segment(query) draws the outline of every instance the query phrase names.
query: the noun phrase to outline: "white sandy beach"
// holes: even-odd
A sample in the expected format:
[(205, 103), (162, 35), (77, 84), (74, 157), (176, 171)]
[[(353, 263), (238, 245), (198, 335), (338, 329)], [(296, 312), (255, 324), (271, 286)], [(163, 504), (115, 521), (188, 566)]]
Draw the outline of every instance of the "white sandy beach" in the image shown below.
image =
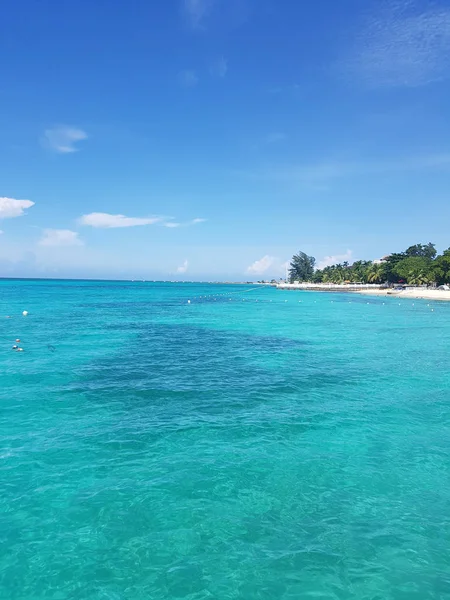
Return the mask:
[(282, 283), (277, 285), (277, 289), (292, 290), (332, 292), (347, 292), (356, 293), (364, 295), (372, 295), (386, 297), (397, 297), (417, 299), (433, 300), (450, 301), (450, 291), (442, 290), (419, 288), (410, 288), (405, 290), (381, 289), (378, 285), (372, 284), (326, 284), (296, 283), (288, 284)]
[(409, 289), (401, 291), (389, 289), (390, 290), (380, 289), (369, 289), (359, 290), (352, 292), (364, 295), (373, 295), (387, 297), (396, 297), (407, 298), (422, 299), (435, 300), (450, 301), (450, 291), (440, 290), (430, 290), (418, 288), (416, 289)]

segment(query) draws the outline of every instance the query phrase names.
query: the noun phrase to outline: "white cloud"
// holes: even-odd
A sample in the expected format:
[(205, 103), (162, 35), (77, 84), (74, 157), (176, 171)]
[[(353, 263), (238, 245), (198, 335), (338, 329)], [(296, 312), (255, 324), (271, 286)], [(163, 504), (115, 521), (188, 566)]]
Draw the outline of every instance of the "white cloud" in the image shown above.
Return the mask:
[(199, 81), (199, 79), (195, 71), (193, 70), (185, 70), (181, 72), (180, 72), (178, 77), (180, 84), (186, 87), (193, 87), (197, 85)]
[(280, 265), (280, 271), (284, 274), (286, 274), (286, 270), (290, 268), (290, 264), (291, 262), (292, 261), (288, 260), (284, 262)]
[(202, 29), (204, 26), (204, 21), (209, 14), (216, 3), (216, 0), (183, 0), (183, 12), (188, 23), (193, 29)]
[(11, 218), (18, 217), (23, 215), (26, 209), (32, 207), (35, 203), (31, 201), (27, 200), (19, 200), (11, 198), (5, 197), (0, 197), (0, 219)]
[(212, 75), (220, 78), (224, 78), (226, 75), (228, 71), (228, 64), (227, 60), (223, 57), (221, 57), (211, 68), (211, 73)]
[(80, 246), (84, 244), (79, 238), (79, 233), (74, 231), (63, 229), (44, 229), (43, 236), (39, 242), (39, 245), (44, 246)]
[(207, 219), (201, 218), (196, 218), (189, 221), (183, 223), (179, 222), (169, 221), (164, 222), (163, 225), (168, 228), (176, 228), (192, 226), (193, 225), (202, 223), (207, 221)]
[(319, 269), (323, 269), (326, 267), (345, 262), (351, 263), (353, 259), (351, 250), (347, 250), (345, 254), (326, 256), (318, 263), (317, 268)]
[(81, 216), (79, 220), (80, 225), (90, 226), (96, 228), (119, 228), (159, 224), (168, 228), (173, 228), (186, 227), (202, 223), (207, 220), (199, 217), (186, 222), (179, 222), (170, 220), (166, 217), (161, 216), (145, 217), (130, 217), (120, 214), (114, 214), (94, 212)]
[(273, 256), (266, 255), (255, 262), (247, 268), (247, 273), (254, 275), (261, 275), (267, 272), (274, 264), (276, 259)]
[(445, 79), (450, 76), (450, 9), (448, 5), (439, 7), (436, 3), (429, 3), (426, 9), (420, 0), (399, 0), (382, 5), (377, 13), (371, 15), (363, 25), (357, 35), (351, 56), (340, 65), (341, 69), (352, 78), (358, 77), (371, 87), (390, 86), (419, 86)]
[(178, 228), (182, 226), (182, 223), (176, 222), (167, 222), (163, 223), (163, 225), (168, 228)]
[(60, 153), (72, 153), (78, 151), (78, 148), (74, 145), (78, 142), (87, 139), (87, 135), (86, 132), (78, 128), (63, 125), (52, 129), (47, 129), (44, 133), (44, 141), (45, 145), (54, 151)]
[(150, 225), (161, 222), (162, 218), (158, 217), (140, 218), (142, 217), (130, 217), (120, 214), (112, 214), (95, 212), (82, 216), (79, 220), (80, 224), (97, 228), (119, 228), (139, 226)]
[(181, 266), (178, 267), (176, 271), (179, 274), (183, 274), (187, 272), (189, 265), (189, 263), (187, 259), (186, 259)]

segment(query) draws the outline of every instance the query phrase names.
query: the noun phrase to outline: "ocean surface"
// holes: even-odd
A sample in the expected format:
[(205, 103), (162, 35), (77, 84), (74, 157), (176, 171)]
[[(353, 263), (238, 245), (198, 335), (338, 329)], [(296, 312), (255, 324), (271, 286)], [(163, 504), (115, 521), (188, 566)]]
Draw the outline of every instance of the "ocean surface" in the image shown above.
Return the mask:
[[(192, 284), (157, 284), (138, 282), (2, 281), (0, 285), (0, 594), (1, 600), (285, 600), (405, 600), (450, 599), (450, 304), (353, 295), (283, 291), (265, 287)], [(18, 337), (23, 353), (10, 350)]]

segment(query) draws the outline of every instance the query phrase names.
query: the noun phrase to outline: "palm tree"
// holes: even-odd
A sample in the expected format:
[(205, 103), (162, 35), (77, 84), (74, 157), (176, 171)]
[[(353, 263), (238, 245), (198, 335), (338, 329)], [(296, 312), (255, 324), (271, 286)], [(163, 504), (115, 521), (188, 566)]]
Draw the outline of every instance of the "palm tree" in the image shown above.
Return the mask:
[(412, 271), (411, 270), (410, 275), (407, 279), (409, 284), (414, 285), (427, 285), (432, 282), (432, 278), (429, 274), (424, 271), (420, 271), (419, 273)]
[(385, 272), (384, 268), (382, 264), (373, 264), (369, 268), (367, 272), (367, 279), (369, 283), (381, 283), (385, 276)]

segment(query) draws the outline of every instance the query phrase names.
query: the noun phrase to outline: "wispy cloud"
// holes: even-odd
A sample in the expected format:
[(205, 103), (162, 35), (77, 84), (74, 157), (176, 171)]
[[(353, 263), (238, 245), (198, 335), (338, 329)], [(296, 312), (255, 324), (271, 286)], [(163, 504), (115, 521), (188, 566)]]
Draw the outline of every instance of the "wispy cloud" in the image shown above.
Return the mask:
[(79, 220), (80, 224), (97, 228), (119, 228), (150, 225), (162, 222), (163, 218), (161, 217), (130, 217), (120, 214), (114, 214), (96, 212), (84, 215)]
[(35, 205), (35, 203), (29, 200), (19, 200), (11, 198), (5, 197), (0, 197), (0, 219), (19, 217), (25, 215), (24, 211), (29, 208)]
[(259, 4), (253, 0), (180, 0), (181, 12), (183, 19), (188, 27), (195, 32), (205, 32), (212, 23), (216, 25), (220, 24), (221, 27), (233, 27), (240, 26), (248, 20), (252, 12), (252, 7)]
[(353, 255), (352, 250), (347, 250), (347, 252), (343, 254), (333, 255), (324, 257), (318, 264), (317, 267), (319, 269), (323, 269), (326, 267), (345, 262), (351, 263), (353, 259)]
[(199, 78), (197, 74), (194, 70), (184, 70), (179, 73), (178, 78), (179, 83), (185, 87), (193, 87), (197, 85), (199, 81)]
[(257, 260), (248, 267), (246, 273), (253, 275), (261, 275), (265, 273), (275, 264), (276, 258), (269, 255), (264, 255), (261, 259)]
[(47, 129), (44, 133), (43, 145), (56, 152), (65, 154), (66, 153), (72, 153), (78, 151), (78, 149), (75, 144), (80, 141), (87, 139), (88, 136), (86, 132), (78, 128), (64, 125), (50, 129)]
[(274, 167), (268, 167), (256, 175), (260, 177), (280, 181), (299, 183), (310, 185), (321, 186), (334, 180), (373, 174), (397, 173), (426, 170), (450, 170), (450, 153), (442, 153), (440, 154), (432, 154), (413, 157), (404, 157), (388, 160), (346, 161), (333, 160), (308, 164), (303, 164)]
[(228, 69), (228, 61), (223, 57), (222, 57), (212, 65), (210, 71), (212, 75), (216, 77), (223, 78), (227, 75)]
[(178, 267), (176, 271), (179, 274), (183, 274), (187, 272), (189, 267), (189, 263), (187, 259), (185, 260), (184, 260), (183, 264)]
[(207, 221), (207, 219), (201, 218), (196, 218), (186, 222), (166, 221), (162, 223), (162, 225), (168, 228), (174, 228), (187, 227), (205, 222)]
[(182, 5), (182, 12), (189, 26), (194, 29), (203, 29), (205, 25), (205, 21), (216, 3), (216, 0), (183, 0)]
[(182, 226), (182, 223), (176, 222), (172, 222), (171, 221), (163, 223), (163, 227), (164, 226), (168, 228), (178, 228)]
[(74, 231), (63, 229), (45, 229), (43, 233), (43, 237), (39, 240), (39, 245), (44, 246), (79, 246), (83, 245), (83, 241), (79, 239), (79, 233)]
[(439, 7), (437, 3), (430, 4), (424, 9), (424, 3), (417, 0), (400, 0), (387, 3), (380, 3), (378, 11), (370, 16), (360, 29), (356, 37), (351, 53), (339, 65), (340, 70), (353, 79), (357, 78), (372, 87), (419, 86), (445, 79), (450, 77), (450, 8), (448, 4)]

